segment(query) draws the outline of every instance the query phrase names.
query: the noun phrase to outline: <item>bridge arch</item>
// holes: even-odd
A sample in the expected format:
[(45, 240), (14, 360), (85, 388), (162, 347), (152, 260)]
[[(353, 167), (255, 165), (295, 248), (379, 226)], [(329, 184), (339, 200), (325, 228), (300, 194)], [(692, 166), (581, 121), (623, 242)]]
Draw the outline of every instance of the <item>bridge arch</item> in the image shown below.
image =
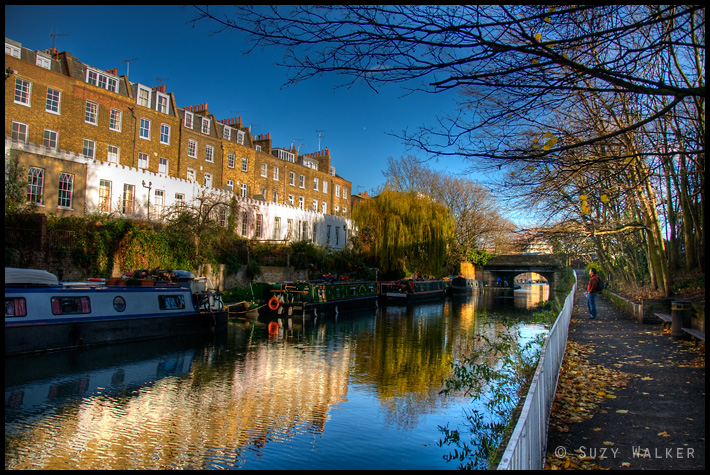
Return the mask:
[(495, 282), (499, 278), (506, 281), (512, 286), (515, 276), (524, 273), (529, 273), (533, 272), (542, 275), (548, 282), (551, 289), (554, 289), (560, 277), (564, 265), (552, 255), (534, 254), (517, 254), (513, 255), (503, 255), (492, 258), (484, 267), (484, 280), (486, 275)]

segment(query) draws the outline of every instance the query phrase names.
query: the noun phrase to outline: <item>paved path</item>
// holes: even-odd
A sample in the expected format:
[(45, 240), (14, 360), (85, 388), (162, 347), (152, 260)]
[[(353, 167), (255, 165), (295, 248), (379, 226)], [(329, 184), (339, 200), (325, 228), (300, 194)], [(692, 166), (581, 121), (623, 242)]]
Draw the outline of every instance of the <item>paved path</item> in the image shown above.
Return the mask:
[[(593, 373), (608, 369), (627, 374), (628, 382), (624, 388), (613, 390), (611, 397), (602, 397), (590, 419), (564, 425), (561, 430), (551, 422), (548, 439), (548, 461), (553, 460), (554, 468), (663, 469), (705, 469), (705, 384), (704, 343), (696, 347), (692, 343), (675, 340), (666, 332), (661, 334), (660, 324), (637, 324), (603, 298), (597, 298), (598, 320), (589, 320), (584, 294), (580, 291), (576, 297), (569, 336), (572, 346), (585, 348), (591, 352), (584, 356), (592, 366), (587, 371)], [(564, 410), (555, 403), (551, 420), (555, 420), (555, 412), (560, 413)], [(588, 374), (590, 381), (594, 380), (594, 374)]]

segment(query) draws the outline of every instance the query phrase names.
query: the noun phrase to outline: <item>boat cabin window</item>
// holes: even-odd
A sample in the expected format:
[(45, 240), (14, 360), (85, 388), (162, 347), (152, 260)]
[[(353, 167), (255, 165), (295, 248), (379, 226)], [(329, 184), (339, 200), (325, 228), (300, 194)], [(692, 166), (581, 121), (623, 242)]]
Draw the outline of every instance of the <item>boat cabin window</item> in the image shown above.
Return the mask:
[(73, 314), (86, 314), (91, 313), (90, 297), (52, 297), (51, 302), (52, 314), (56, 315)]
[(23, 317), (27, 316), (26, 301), (24, 297), (13, 297), (9, 298), (5, 297), (5, 317)]
[(185, 301), (183, 295), (158, 295), (159, 303), (159, 307), (161, 310), (184, 309), (185, 307)]

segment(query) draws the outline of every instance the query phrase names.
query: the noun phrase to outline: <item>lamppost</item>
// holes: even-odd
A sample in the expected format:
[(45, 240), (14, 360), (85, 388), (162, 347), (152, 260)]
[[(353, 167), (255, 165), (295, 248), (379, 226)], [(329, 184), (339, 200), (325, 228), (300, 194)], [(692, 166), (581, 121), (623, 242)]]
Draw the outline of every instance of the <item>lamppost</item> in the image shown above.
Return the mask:
[(152, 187), (152, 182), (150, 182), (147, 186), (146, 184), (144, 180), (143, 179), (142, 184), (143, 187), (148, 189), (148, 193), (147, 212), (147, 219), (150, 220), (150, 194)]

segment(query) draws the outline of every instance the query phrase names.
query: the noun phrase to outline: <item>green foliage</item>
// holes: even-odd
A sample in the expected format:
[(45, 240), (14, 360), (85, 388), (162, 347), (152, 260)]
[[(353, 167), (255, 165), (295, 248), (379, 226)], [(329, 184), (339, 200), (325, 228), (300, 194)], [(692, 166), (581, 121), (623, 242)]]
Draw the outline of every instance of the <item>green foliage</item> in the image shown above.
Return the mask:
[(5, 214), (21, 212), (26, 206), (27, 192), (27, 172), (24, 167), (20, 165), (15, 151), (13, 151), (5, 158)]
[(440, 274), (446, 253), (446, 249), (453, 232), (453, 220), (449, 210), (432, 199), (418, 193), (402, 193), (384, 189), (375, 199), (362, 201), (353, 211), (353, 218), (360, 229), (367, 229), (367, 251), (383, 272), (398, 270), (418, 270), (427, 274)]
[(484, 250), (478, 249), (469, 249), (466, 253), (466, 259), (470, 262), (476, 266), (485, 266), (488, 262), (494, 255), (490, 254)]

